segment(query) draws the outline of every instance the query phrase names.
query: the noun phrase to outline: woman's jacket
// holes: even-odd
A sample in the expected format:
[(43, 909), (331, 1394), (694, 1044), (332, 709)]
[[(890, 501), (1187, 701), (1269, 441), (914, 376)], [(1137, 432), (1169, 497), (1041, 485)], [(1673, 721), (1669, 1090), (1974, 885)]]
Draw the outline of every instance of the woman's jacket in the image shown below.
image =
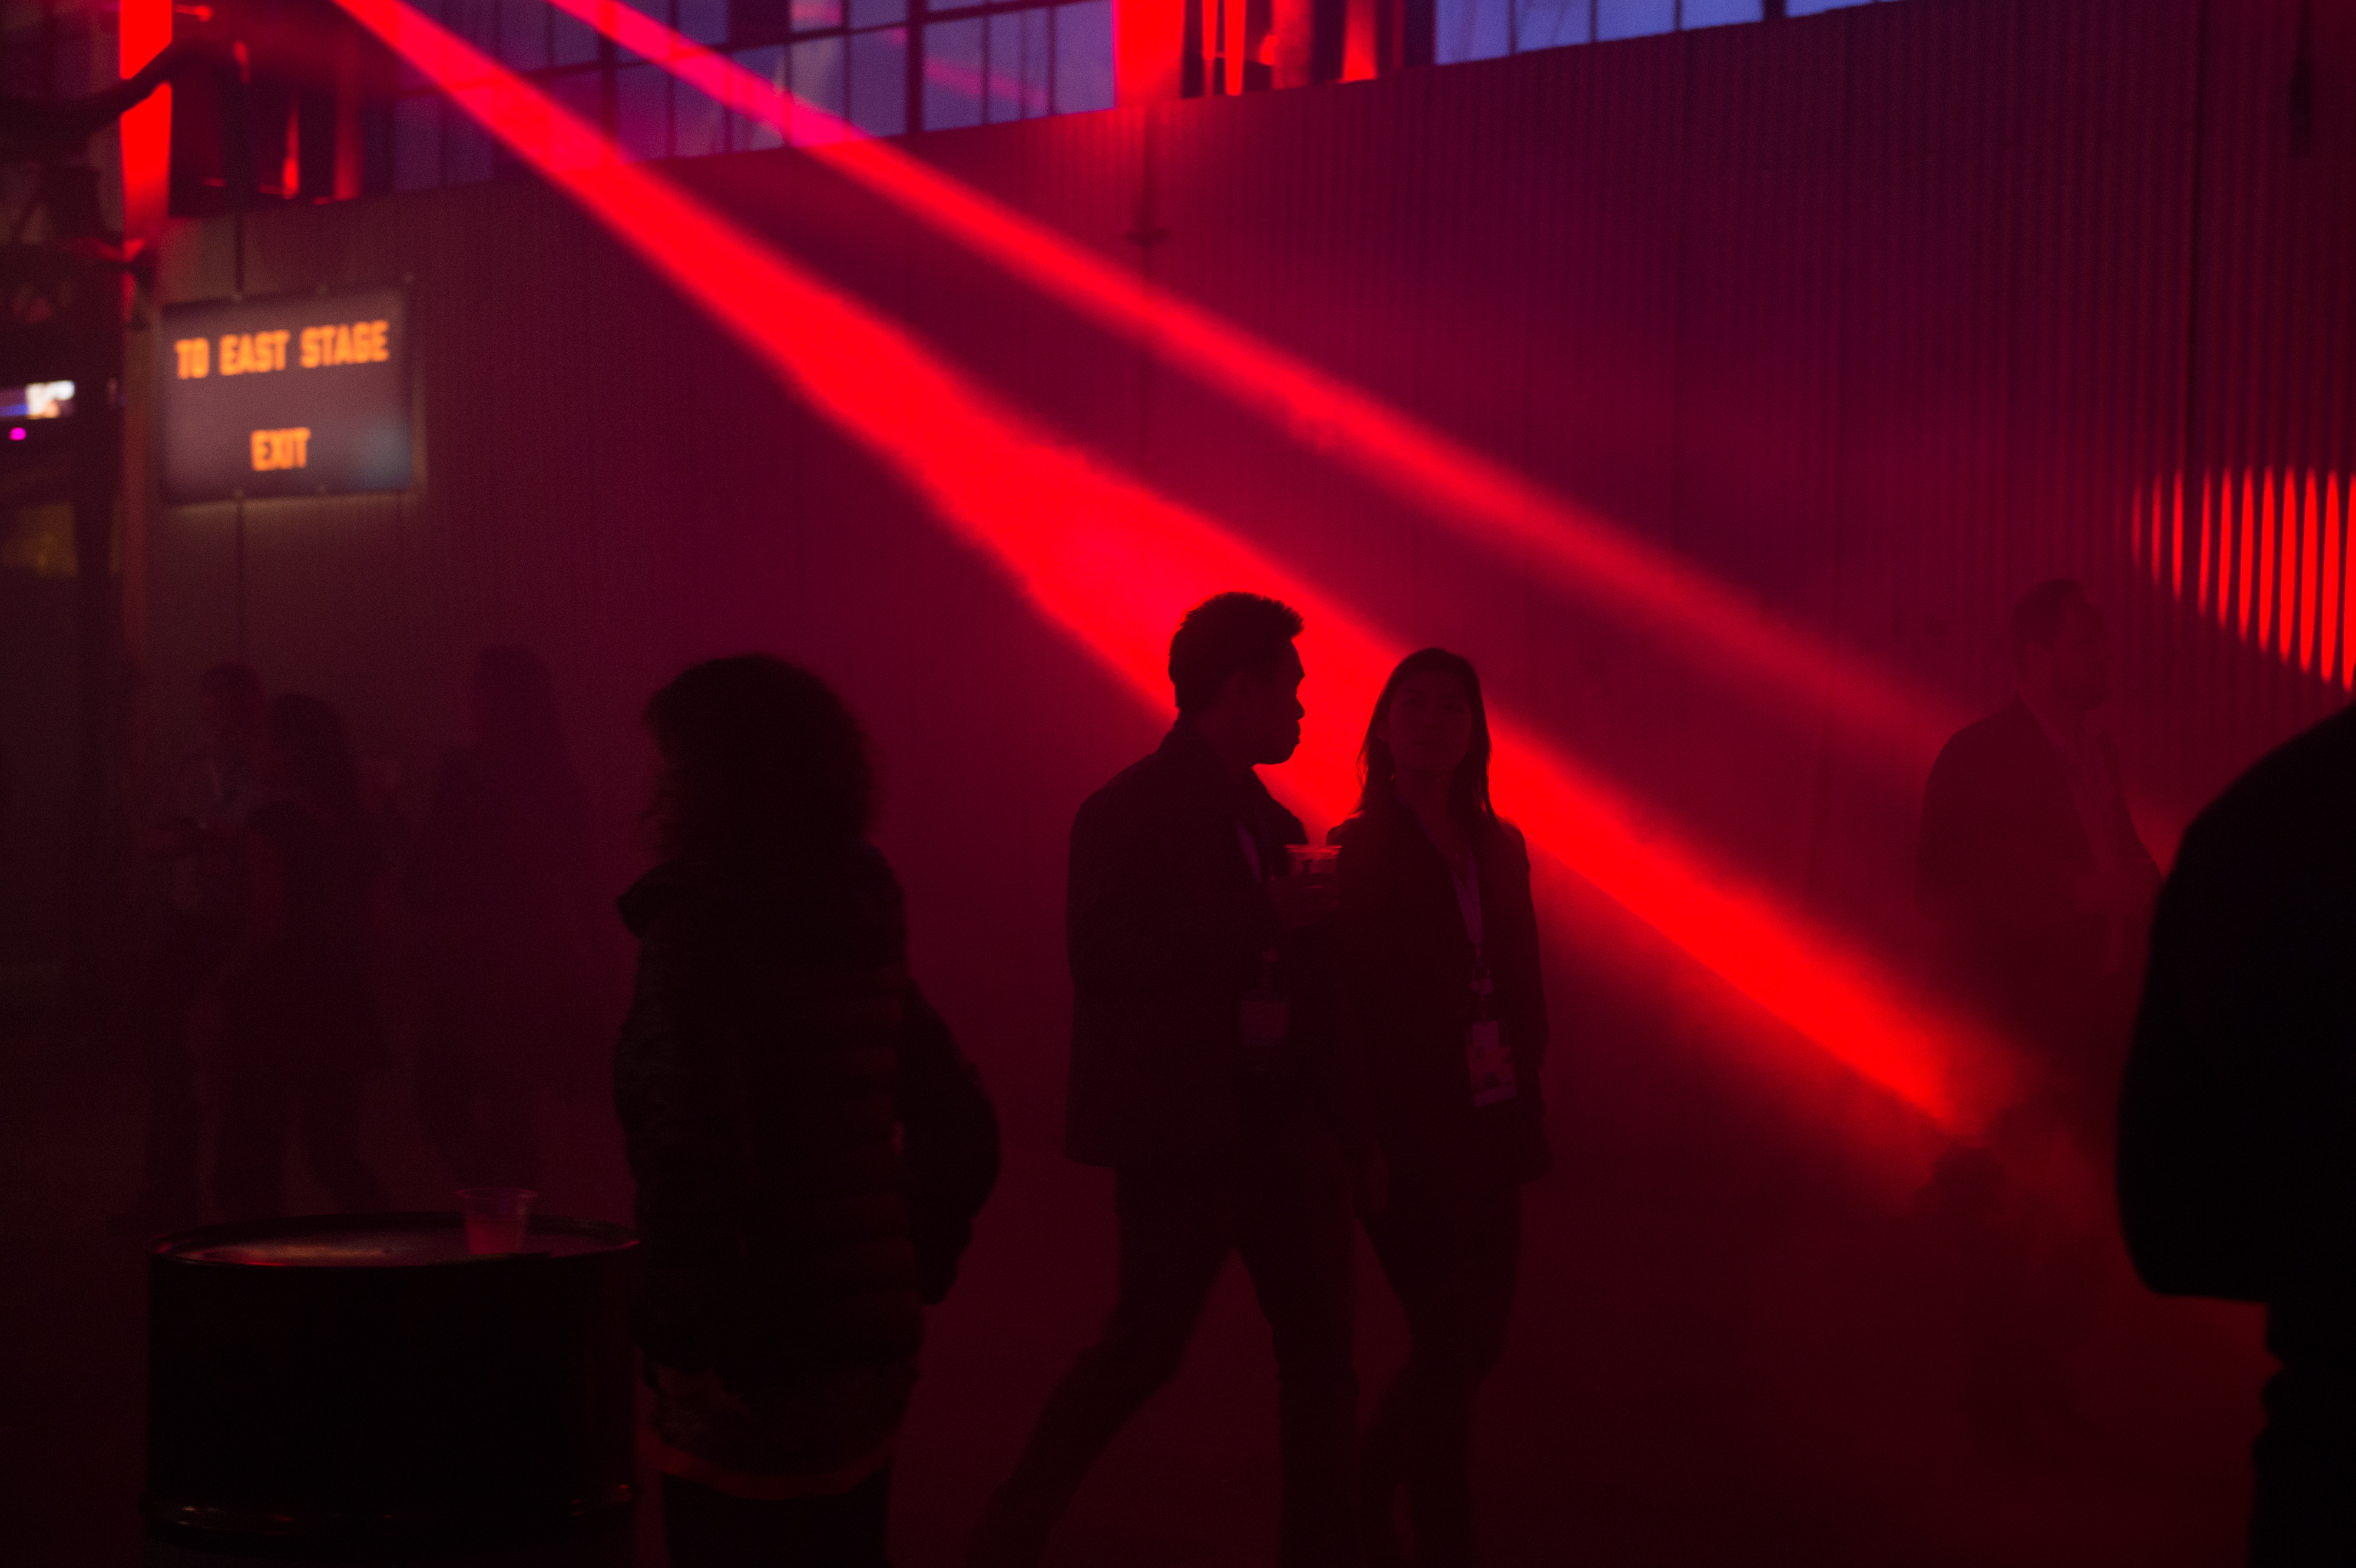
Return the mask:
[(1407, 807), (1391, 796), (1334, 828), (1341, 892), (1339, 987), (1342, 1018), (1366, 1084), (1378, 1139), (1393, 1165), (1465, 1161), (1515, 1180), (1528, 1181), (1550, 1167), (1540, 1080), (1548, 1032), (1526, 847), (1518, 829), (1490, 818), (1472, 837), (1483, 929), (1482, 950), (1494, 989), (1487, 1004), (1513, 1060), (1517, 1090), (1512, 1099), (1475, 1107), (1466, 1051), (1466, 1034), (1480, 1014), (1473, 986), (1478, 965), (1447, 860)]
[(977, 1075), (907, 974), (901, 888), (883, 856), (865, 843), (848, 843), (766, 869), (673, 861), (647, 875), (622, 897), (622, 915), (641, 943), (634, 1002), (617, 1049), (614, 1084), (637, 1191), (646, 1274), (639, 1333), (656, 1362), (690, 1373), (712, 1368), (731, 1386), (756, 1387), (911, 1359), (923, 1336), (922, 1305), (943, 1297), (999, 1166), (998, 1124)]

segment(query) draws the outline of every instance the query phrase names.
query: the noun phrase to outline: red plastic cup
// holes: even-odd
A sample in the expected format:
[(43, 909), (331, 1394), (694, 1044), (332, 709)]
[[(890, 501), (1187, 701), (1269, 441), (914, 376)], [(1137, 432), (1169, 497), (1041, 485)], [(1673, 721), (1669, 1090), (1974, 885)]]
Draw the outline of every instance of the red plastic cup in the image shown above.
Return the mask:
[(1287, 846), (1290, 871), (1293, 875), (1329, 876), (1335, 875), (1340, 849), (1336, 846), (1294, 844)]
[(530, 1189), (497, 1187), (460, 1189), (456, 1194), (462, 1207), (469, 1253), (477, 1255), (519, 1252), (523, 1250), (531, 1206), (539, 1194)]

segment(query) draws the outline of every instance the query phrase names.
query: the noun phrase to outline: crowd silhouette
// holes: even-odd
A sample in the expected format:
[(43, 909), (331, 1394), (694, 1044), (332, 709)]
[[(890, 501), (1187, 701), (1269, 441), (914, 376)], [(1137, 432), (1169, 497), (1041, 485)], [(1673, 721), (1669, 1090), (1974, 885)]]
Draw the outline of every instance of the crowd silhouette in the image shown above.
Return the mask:
[[(484, 649), (466, 686), (466, 741), (445, 757), (414, 833), (360, 764), (334, 708), (224, 663), (201, 678), (202, 742), (163, 777), (146, 837), (159, 898), (134, 1034), (152, 1094), (132, 1234), (285, 1213), (289, 1155), (347, 1212), (388, 1206), (358, 1134), (364, 1083), (387, 1066), (385, 945), (405, 929), (414, 1010), (413, 1111), (455, 1187), (540, 1185), (542, 1105), (611, 1083), (647, 1252), (639, 1327), (672, 1562), (882, 1564), (894, 1438), (914, 1396), (926, 1305), (944, 1299), (998, 1173), (998, 1120), (979, 1075), (906, 967), (908, 914), (892, 868), (873, 846), (873, 764), (859, 719), (816, 674), (766, 654), (714, 660), (683, 671), (645, 709), (660, 770), (648, 821), (659, 863), (609, 905), (549, 670), (528, 650)], [(1278, 600), (1227, 592), (1189, 611), (1169, 649), (1178, 717), (1159, 746), (1087, 799), (1071, 827), (1066, 937), (1074, 1003), (1065, 1153), (1113, 1172), (1118, 1296), (1101, 1334), (1055, 1385), (967, 1543), (975, 1568), (1038, 1563), (1099, 1455), (1178, 1367), (1228, 1257), (1240, 1256), (1276, 1348), (1284, 1564), (1477, 1563), (1471, 1441), (1479, 1391), (1502, 1359), (1522, 1250), (1522, 1188), (1553, 1167), (1542, 1088), (1550, 1023), (1527, 845), (1489, 789), (1492, 739), (1474, 664), (1438, 647), (1410, 654), (1372, 701), (1356, 810), (1320, 847), (1258, 778), (1300, 744), (1302, 618)], [(1914, 884), (1947, 987), (2036, 1063), (2035, 1090), (1937, 1165), (1909, 1221), (1967, 1281), (1972, 1429), (1992, 1453), (2026, 1455), (2073, 1428), (2066, 1367), (2094, 1326), (2092, 1221), (2049, 1213), (2027, 1172), (2116, 1166), (2128, 1246), (2153, 1290), (2265, 1303), (2281, 1373), (2268, 1389), (2252, 1561), (2267, 1565), (2356, 1562), (2356, 1191), (2346, 954), (2356, 950), (2356, 718), (2338, 717), (2263, 762), (2195, 824), (2164, 891), (2099, 714), (2110, 693), (2107, 628), (2083, 586), (2059, 579), (2029, 588), (2009, 618), (2017, 695), (1941, 752), (1923, 798)], [(1353, 1256), (1361, 1227), (1407, 1321), (1408, 1359), (1359, 1424)], [(605, 981), (623, 936), (638, 943), (627, 1018)]]

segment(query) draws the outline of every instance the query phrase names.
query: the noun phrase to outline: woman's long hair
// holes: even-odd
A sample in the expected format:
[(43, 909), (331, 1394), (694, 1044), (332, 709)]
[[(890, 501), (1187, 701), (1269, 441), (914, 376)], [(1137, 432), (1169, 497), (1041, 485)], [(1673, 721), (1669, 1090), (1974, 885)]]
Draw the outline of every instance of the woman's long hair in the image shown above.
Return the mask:
[(1493, 744), (1479, 678), (1472, 662), (1462, 656), (1439, 647), (1428, 647), (1408, 655), (1394, 669), (1375, 704), (1359, 757), (1361, 792), (1358, 809), (1363, 813), (1393, 798), (1396, 771), (1395, 755), (1378, 731), (1400, 687), (1409, 679), (1439, 671), (1456, 677), (1465, 690), (1472, 720), (1470, 745), (1450, 785), (1449, 812), (1467, 828), (1476, 830), (1495, 820), (1488, 778)]
[(666, 855), (720, 859), (772, 859), (864, 837), (874, 816), (876, 787), (866, 737), (855, 716), (832, 689), (807, 670), (769, 655), (749, 654), (697, 663), (655, 694), (643, 717), (660, 755), (660, 770), (648, 820)]
[(271, 701), (268, 710), (268, 725), (273, 747), (290, 782), (348, 822), (358, 822), (363, 816), (359, 770), (342, 721), (335, 709), (322, 699), (302, 693), (284, 693)]

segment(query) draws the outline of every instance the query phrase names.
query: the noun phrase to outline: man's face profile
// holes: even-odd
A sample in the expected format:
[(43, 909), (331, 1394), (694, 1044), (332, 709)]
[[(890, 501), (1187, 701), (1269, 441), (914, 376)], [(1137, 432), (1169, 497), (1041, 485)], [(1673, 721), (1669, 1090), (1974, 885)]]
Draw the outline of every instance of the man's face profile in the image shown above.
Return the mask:
[(1279, 764), (1290, 759), (1301, 741), (1301, 722), (1306, 713), (1298, 695), (1305, 672), (1296, 649), (1288, 645), (1283, 660), (1266, 672), (1238, 671), (1232, 679), (1226, 699), (1231, 705), (1238, 735), (1248, 741), (1254, 765)]

